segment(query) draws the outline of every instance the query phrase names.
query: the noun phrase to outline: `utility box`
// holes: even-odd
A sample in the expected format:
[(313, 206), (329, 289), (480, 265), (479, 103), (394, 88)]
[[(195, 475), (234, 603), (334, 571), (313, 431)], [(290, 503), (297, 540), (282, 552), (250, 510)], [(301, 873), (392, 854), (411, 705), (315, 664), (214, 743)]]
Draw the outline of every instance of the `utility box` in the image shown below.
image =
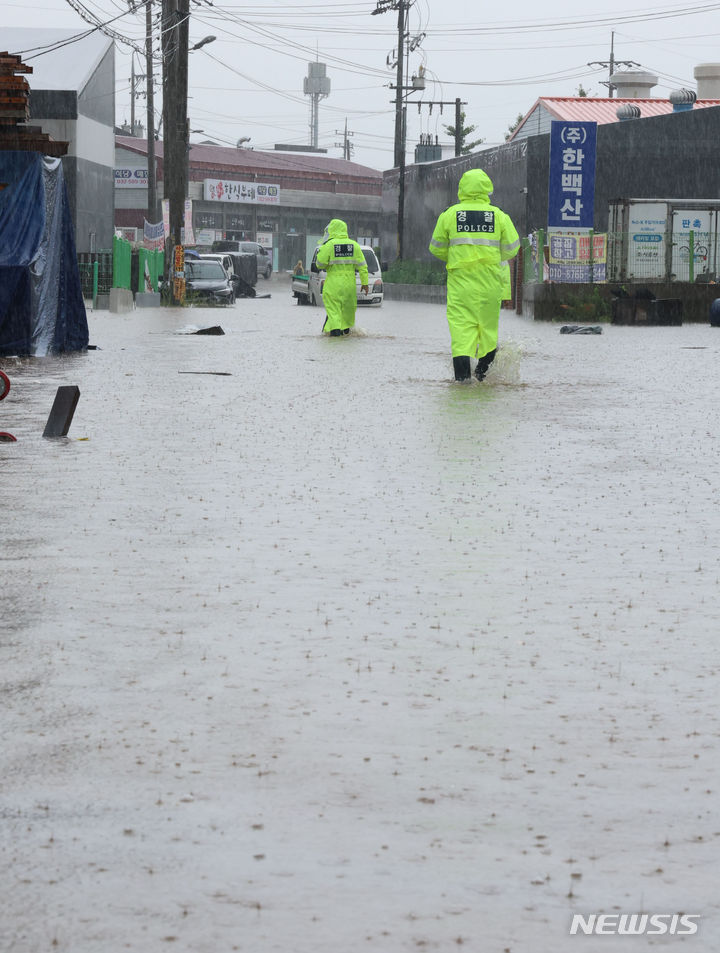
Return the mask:
[(437, 161), (442, 158), (442, 146), (438, 144), (419, 144), (415, 146), (415, 164), (426, 162)]
[(709, 199), (628, 198), (611, 200), (609, 207), (607, 276), (609, 281), (654, 282), (684, 281), (712, 283), (720, 272), (720, 199)]
[(662, 299), (630, 296), (612, 300), (612, 323), (622, 325), (641, 325), (678, 326), (683, 324), (683, 303), (681, 299)]

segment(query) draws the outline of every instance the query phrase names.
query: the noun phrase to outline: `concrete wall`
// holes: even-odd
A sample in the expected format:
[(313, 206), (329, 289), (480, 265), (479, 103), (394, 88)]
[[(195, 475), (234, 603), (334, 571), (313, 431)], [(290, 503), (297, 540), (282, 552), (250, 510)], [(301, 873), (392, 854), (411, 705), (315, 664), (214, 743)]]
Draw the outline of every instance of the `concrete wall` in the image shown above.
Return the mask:
[(106, 127), (110, 128), (112, 135), (112, 145), (114, 150), (114, 129), (115, 83), (114, 50), (111, 46), (106, 53), (97, 68), (93, 71), (85, 85), (79, 93), (78, 100), (78, 110), (80, 114), (96, 121)]
[(76, 157), (67, 157), (64, 161), (64, 168), (70, 204), (73, 214), (77, 252), (91, 252), (111, 249), (114, 230), (113, 198), (114, 190), (113, 168)]
[[(546, 283), (524, 286), (522, 314), (534, 320), (586, 323), (608, 320), (613, 304), (613, 284), (579, 284)], [(643, 284), (643, 289), (647, 289), (659, 300), (676, 300), (682, 303), (682, 317), (684, 323), (709, 323), (711, 305), (720, 295), (720, 285), (652, 282)], [(648, 305), (648, 301), (640, 301), (640, 315)], [(634, 323), (642, 324), (644, 320), (640, 319)]]
[[(720, 107), (708, 107), (669, 115), (602, 125), (598, 127), (595, 205), (595, 228), (599, 231), (607, 229), (609, 201), (619, 198), (720, 198), (720, 164), (718, 157), (720, 138)], [(455, 159), (407, 167), (405, 183), (405, 242), (404, 257), (422, 260), (430, 258), (427, 248), (437, 216), (445, 208), (456, 201), (457, 184), (463, 172), (472, 167), (485, 168), (496, 186), (491, 200), (510, 214), (521, 235), (538, 228), (546, 228), (548, 200), (549, 135), (540, 135)], [(383, 224), (382, 237), (383, 259), (389, 261), (395, 258), (398, 196), (398, 172), (393, 170), (385, 174), (383, 182)]]
[[(491, 200), (510, 214), (514, 221), (524, 214), (528, 143), (524, 140), (464, 156), (436, 162), (407, 166), (405, 176), (405, 205), (404, 258), (429, 261), (433, 258), (427, 250), (436, 220), (442, 211), (456, 202), (459, 179), (466, 170), (479, 167), (487, 172), (496, 187)], [(381, 242), (383, 260), (390, 262), (396, 257), (396, 245), (399, 172), (395, 169), (385, 173), (383, 180), (383, 223)]]
[[(720, 197), (720, 164), (718, 160), (718, 143), (720, 139), (720, 106), (602, 125), (598, 126), (595, 198), (595, 229), (602, 232), (608, 228), (608, 207), (611, 200), (619, 198), (657, 198), (700, 199)], [(546, 226), (549, 164), (549, 134), (528, 139), (528, 198), (525, 222), (527, 230)]]

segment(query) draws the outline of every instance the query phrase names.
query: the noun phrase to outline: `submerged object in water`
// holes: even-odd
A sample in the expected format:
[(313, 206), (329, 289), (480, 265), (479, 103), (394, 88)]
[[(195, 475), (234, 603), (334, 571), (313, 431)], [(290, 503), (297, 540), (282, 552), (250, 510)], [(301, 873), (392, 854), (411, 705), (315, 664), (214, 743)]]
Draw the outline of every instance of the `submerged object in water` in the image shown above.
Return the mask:
[(577, 325), (565, 325), (560, 328), (560, 334), (602, 334), (602, 328), (599, 326)]

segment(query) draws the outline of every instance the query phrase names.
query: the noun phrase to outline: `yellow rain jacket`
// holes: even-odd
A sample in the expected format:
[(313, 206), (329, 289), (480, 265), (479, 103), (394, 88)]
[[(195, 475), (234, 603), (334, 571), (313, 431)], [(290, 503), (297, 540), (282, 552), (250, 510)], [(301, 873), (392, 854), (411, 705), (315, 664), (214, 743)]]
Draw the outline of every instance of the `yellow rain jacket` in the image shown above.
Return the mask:
[(470, 169), (462, 175), (458, 189), (459, 203), (445, 210), (438, 218), (429, 248), (432, 254), (447, 263), (447, 316), (451, 337), (452, 356), (482, 357), (497, 348), (500, 305), (507, 292), (507, 270), (500, 265), (516, 256), (520, 245), (517, 232), (509, 216), (500, 209), (490, 204), (489, 197), (493, 190), (493, 183), (482, 169)]
[(361, 285), (366, 286), (368, 282), (368, 268), (359, 244), (349, 238), (346, 223), (339, 219), (332, 219), (326, 230), (326, 240), (318, 252), (316, 261), (318, 268), (326, 270), (327, 274), (322, 291), (324, 304), (327, 314), (327, 319), (322, 331), (326, 333), (337, 329), (344, 330), (354, 326), (357, 303), (356, 281), (355, 274), (359, 272)]

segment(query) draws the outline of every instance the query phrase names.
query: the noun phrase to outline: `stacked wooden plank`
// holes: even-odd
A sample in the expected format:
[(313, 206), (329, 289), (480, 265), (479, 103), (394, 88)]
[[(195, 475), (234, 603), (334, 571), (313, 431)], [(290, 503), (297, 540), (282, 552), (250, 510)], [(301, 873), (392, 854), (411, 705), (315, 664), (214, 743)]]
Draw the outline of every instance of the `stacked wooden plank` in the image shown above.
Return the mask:
[(30, 85), (23, 75), (33, 73), (33, 68), (22, 63), (20, 56), (6, 52), (0, 52), (0, 150), (33, 151), (56, 157), (66, 155), (69, 143), (54, 140), (39, 127), (23, 125), (30, 119), (29, 99), (30, 95)]

